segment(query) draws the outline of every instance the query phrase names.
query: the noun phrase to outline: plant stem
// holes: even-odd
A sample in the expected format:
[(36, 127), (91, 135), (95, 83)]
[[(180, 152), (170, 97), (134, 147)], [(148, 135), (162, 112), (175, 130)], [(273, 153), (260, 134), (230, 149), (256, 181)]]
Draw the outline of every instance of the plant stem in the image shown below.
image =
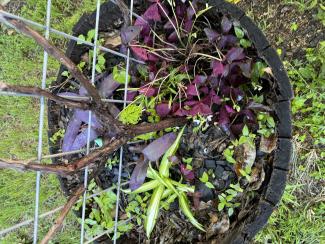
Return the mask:
[(85, 110), (89, 110), (91, 105), (87, 102), (83, 101), (78, 101), (58, 96), (50, 92), (37, 87), (25, 86), (21, 86), (11, 85), (1, 82), (0, 83), (0, 91), (12, 92), (17, 93), (23, 94), (27, 94), (39, 96), (43, 96), (59, 104), (68, 106), (69, 107), (77, 108)]

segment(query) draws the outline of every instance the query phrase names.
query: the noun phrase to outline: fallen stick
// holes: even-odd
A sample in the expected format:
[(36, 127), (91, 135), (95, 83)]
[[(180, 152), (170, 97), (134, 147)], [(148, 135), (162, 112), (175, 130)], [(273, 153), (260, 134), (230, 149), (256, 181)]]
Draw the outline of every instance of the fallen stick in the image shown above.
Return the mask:
[(40, 243), (41, 244), (47, 244), (60, 229), (62, 228), (63, 222), (69, 212), (73, 206), (78, 200), (85, 190), (84, 186), (82, 185), (80, 186), (79, 186), (77, 190), (71, 195), (61, 211), (60, 214), (55, 221), (54, 225), (53, 225), (45, 236)]

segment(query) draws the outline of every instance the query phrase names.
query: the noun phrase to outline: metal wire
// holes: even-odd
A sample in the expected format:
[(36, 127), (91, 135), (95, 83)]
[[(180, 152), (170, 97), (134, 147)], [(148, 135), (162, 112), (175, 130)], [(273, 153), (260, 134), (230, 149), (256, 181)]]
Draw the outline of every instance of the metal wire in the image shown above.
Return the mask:
[[(34, 218), (34, 222), (33, 243), (35, 244), (37, 243), (38, 235), (38, 229), (39, 207), (39, 203), (40, 187), (41, 173), (39, 170), (36, 174), (35, 205)], [(40, 111), (39, 124), (38, 147), (38, 153), (37, 157), (39, 162), (41, 161), (42, 153), (43, 136), (44, 114), (44, 98), (43, 95), (40, 99)], [(43, 65), (42, 76), (42, 80), (41, 85), (42, 89), (45, 89), (46, 85), (47, 66), (48, 62), (48, 53), (44, 50)], [(47, 0), (46, 23), (45, 38), (49, 40), (49, 29), (50, 25), (51, 9), (51, 0)]]
[[(116, 208), (115, 218), (114, 229), (114, 236), (113, 243), (116, 244), (117, 236), (118, 221), (119, 211), (120, 192), (121, 176), (122, 172), (123, 154), (123, 147), (121, 147), (120, 150), (119, 170), (118, 177), (117, 191)], [(126, 106), (127, 93), (128, 85), (128, 75), (129, 71), (130, 55), (130, 50), (131, 49), (127, 48), (127, 52), (126, 69), (125, 83), (124, 98), (124, 109)], [(134, 0), (131, 0), (130, 5), (130, 18), (132, 24), (133, 1)]]
[[(15, 96), (32, 97), (34, 97), (37, 98), (42, 96), (34, 94), (19, 93), (3, 91), (0, 91), (0, 95)], [(63, 95), (63, 94), (58, 96), (62, 97), (67, 98), (79, 101), (86, 101), (92, 99), (89, 97), (85, 96), (81, 96)], [(124, 105), (124, 102), (129, 103), (137, 103), (137, 101), (128, 101), (113, 99), (103, 99), (105, 98), (101, 99), (103, 102), (114, 103), (123, 103)]]
[[(24, 221), (8, 228), (0, 231), (0, 236), (3, 236), (17, 229), (28, 225), (32, 223), (33, 223), (34, 219), (30, 219), (25, 221)], [(40, 217), (38, 218), (44, 218), (53, 214), (61, 210), (64, 206), (65, 205), (62, 205), (58, 207), (42, 214), (38, 216)], [(104, 190), (102, 190), (98, 192), (91, 195), (87, 196), (87, 200), (99, 195), (100, 195), (106, 192), (114, 190), (116, 187), (115, 185)], [(129, 184), (126, 182), (124, 183), (122, 183), (121, 186)], [(81, 199), (76, 202), (77, 203), (81, 202)]]
[[(51, 28), (50, 27), (49, 31), (69, 39), (77, 42), (83, 44), (87, 45), (94, 48), (94, 44), (85, 40), (79, 38), (61, 31)], [(3, 16), (22, 21), (26, 23), (27, 24), (32, 25), (38, 27), (42, 29), (46, 29), (46, 26), (43, 25), (38, 23), (24, 18), (7, 12), (2, 10), (0, 10), (0, 12)], [(116, 55), (117, 56), (124, 58), (126, 58), (126, 55), (113, 50), (102, 46), (98, 46), (99, 50)], [(133, 61), (142, 64), (145, 62), (132, 58), (129, 59)], [(8, 23), (7, 22), (6, 25), (10, 25), (13, 29), (14, 27)]]
[[(92, 64), (92, 69), (91, 82), (94, 86), (95, 80), (96, 67), (97, 57), (97, 43), (99, 27), (100, 6), (100, 0), (97, 0), (96, 15), (95, 29), (94, 44), (94, 50)], [(84, 171), (84, 186), (85, 190), (83, 196), (82, 215), (81, 226), (80, 243), (83, 244), (84, 242), (84, 232), (85, 218), (86, 202), (86, 198), (88, 182), (88, 166), (87, 166)], [(91, 117), (92, 112), (90, 111), (89, 110), (88, 127), (86, 153), (88, 155), (90, 151), (90, 140), (91, 122), (92, 118)]]

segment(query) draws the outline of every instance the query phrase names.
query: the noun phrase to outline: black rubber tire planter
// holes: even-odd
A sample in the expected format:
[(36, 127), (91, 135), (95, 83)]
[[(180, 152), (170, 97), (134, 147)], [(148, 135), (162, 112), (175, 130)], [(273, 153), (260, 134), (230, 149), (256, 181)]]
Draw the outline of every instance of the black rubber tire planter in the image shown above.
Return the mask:
[[(236, 243), (240, 244), (250, 242), (254, 237), (263, 227), (267, 222), (272, 212), (279, 202), (285, 188), (290, 159), (292, 152), (292, 145), (291, 141), (292, 133), (291, 116), (290, 101), (293, 97), (293, 92), (287, 75), (283, 65), (275, 50), (271, 46), (262, 32), (244, 12), (234, 5), (221, 0), (208, 0), (209, 6), (214, 6), (213, 10), (209, 11), (210, 18), (215, 18), (220, 13), (229, 15), (233, 19), (239, 21), (241, 25), (256, 48), (259, 56), (265, 60), (272, 69), (275, 80), (276, 99), (274, 107), (277, 123), (277, 127), (278, 141), (277, 148), (273, 153), (273, 163), (266, 172), (266, 177), (261, 188), (261, 198), (253, 205), (248, 209), (242, 209), (240, 213), (237, 221), (226, 234), (218, 236), (218, 243)], [(114, 31), (122, 20), (121, 13), (115, 4), (110, 1), (105, 3), (101, 6), (99, 31)], [(83, 16), (75, 26), (73, 30), (73, 35), (78, 36), (81, 34), (86, 35), (89, 30), (94, 29), (96, 12), (91, 14)], [(83, 45), (79, 45), (74, 41), (70, 41), (66, 54), (76, 63), (80, 63), (81, 55), (90, 48)], [(51, 112), (59, 108), (56, 104), (49, 102), (49, 111), (48, 115), (49, 121), (49, 139), (58, 129), (59, 115)], [(60, 76), (65, 67), (61, 67), (60, 73), (55, 84), (59, 84), (63, 82), (65, 77)], [(50, 150), (51, 154), (59, 152), (59, 148), (51, 147)], [(66, 194), (69, 190), (64, 188), (64, 184), (60, 184)]]

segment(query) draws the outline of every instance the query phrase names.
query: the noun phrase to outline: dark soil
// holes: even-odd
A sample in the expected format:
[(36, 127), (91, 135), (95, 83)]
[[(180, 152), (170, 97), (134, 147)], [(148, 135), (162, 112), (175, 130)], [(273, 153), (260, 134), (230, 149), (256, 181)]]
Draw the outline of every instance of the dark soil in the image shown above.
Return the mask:
[[(316, 47), (320, 41), (325, 39), (325, 29), (321, 22), (315, 19), (317, 12), (317, 8), (300, 13), (296, 6), (284, 4), (282, 0), (243, 0), (239, 2), (238, 6), (244, 10), (248, 16), (255, 20), (258, 25), (265, 34), (272, 46), (277, 48), (281, 48), (283, 52), (282, 58), (286, 57), (288, 59), (304, 57), (304, 48), (309, 47)], [(290, 26), (294, 23), (298, 23), (298, 27), (297, 31), (292, 31)]]

